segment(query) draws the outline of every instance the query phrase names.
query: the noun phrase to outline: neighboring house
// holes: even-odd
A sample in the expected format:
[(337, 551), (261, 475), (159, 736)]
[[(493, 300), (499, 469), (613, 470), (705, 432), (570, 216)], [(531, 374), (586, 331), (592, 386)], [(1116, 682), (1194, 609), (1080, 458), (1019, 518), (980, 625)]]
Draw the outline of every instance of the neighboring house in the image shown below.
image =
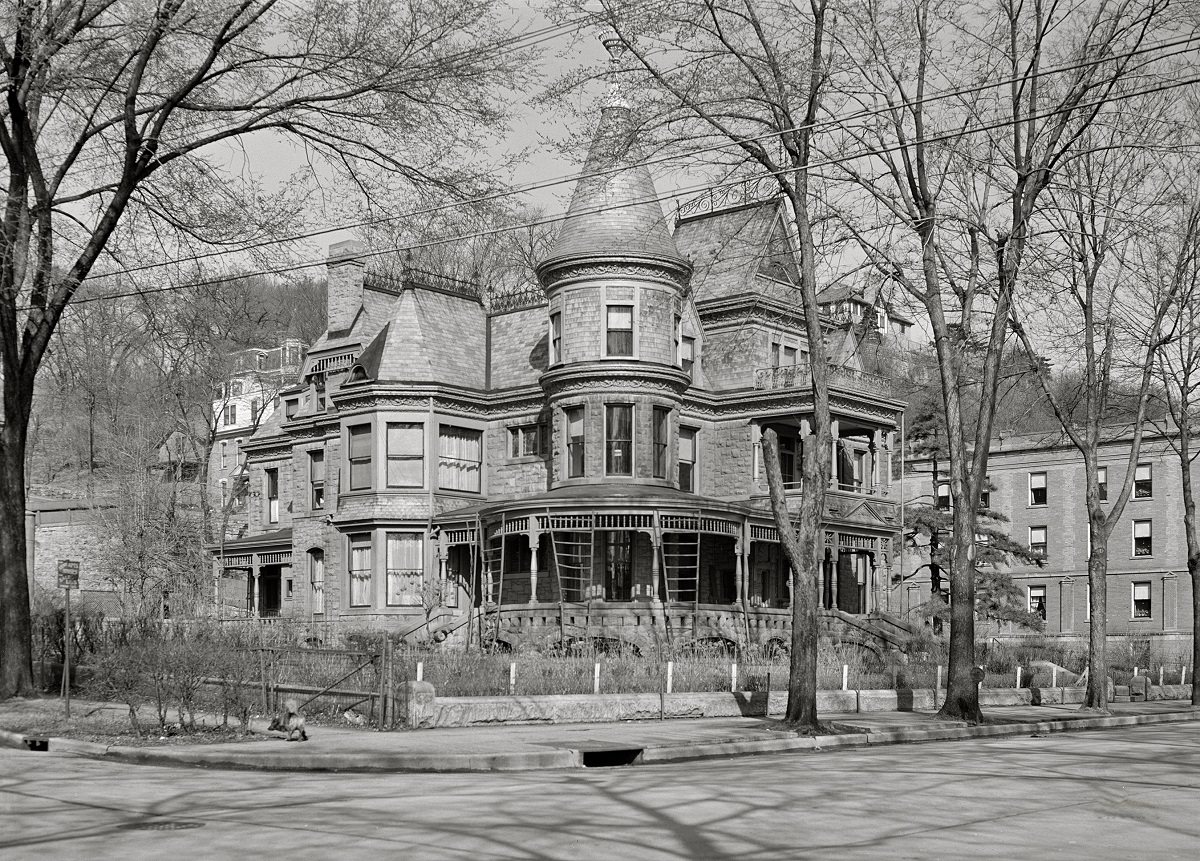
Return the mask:
[[(1087, 640), (1090, 623), (1087, 565), (1090, 552), (1085, 498), (1086, 484), (1082, 455), (1060, 432), (1001, 436), (993, 442), (987, 476), (993, 488), (985, 505), (1009, 518), (1008, 533), (1015, 540), (1047, 554), (1045, 565), (1017, 565), (1007, 569), (1025, 596), (1030, 610), (1044, 617), (1046, 634)], [(1166, 438), (1149, 432), (1144, 440), (1129, 501), (1109, 540), (1106, 592), (1108, 634), (1118, 637), (1158, 641), (1165, 645), (1189, 643), (1192, 635), (1192, 589), (1187, 571), (1179, 461)], [(1100, 454), (1101, 498), (1115, 500), (1125, 476), (1130, 443), (1127, 436), (1104, 444)], [(927, 462), (910, 462), (905, 497), (929, 499), (933, 491)], [(908, 578), (896, 599), (902, 610), (915, 606), (928, 598), (929, 577)], [(942, 482), (937, 492), (948, 504), (949, 488)]]
[(96, 530), (97, 510), (113, 507), (112, 500), (58, 499), (29, 496), (25, 508), (27, 566), (31, 599), (37, 592), (63, 594), (58, 585), (58, 562), (64, 560), (79, 562), (79, 589), (72, 594), (77, 598), (88, 599), (108, 609), (115, 608), (114, 585), (102, 576), (97, 567), (96, 544)]
[(216, 511), (227, 513), (224, 531), (227, 536), (238, 536), (247, 530), (244, 444), (263, 422), (268, 421), (279, 405), (279, 393), (296, 382), (306, 349), (299, 340), (288, 338), (275, 348), (249, 348), (233, 354), (233, 369), (228, 377), (215, 391), (212, 405), (215, 428), (208, 472), (210, 497)]
[[(812, 403), (796, 267), (784, 206), (776, 199), (686, 211), (670, 233), (649, 174), (628, 142), (629, 108), (614, 102), (604, 109), (584, 170), (553, 248), (537, 268), (538, 284), (506, 293), (416, 270), (385, 277), (365, 269), (361, 246), (333, 245), (329, 262), (328, 330), (307, 353), (297, 386), (281, 392), (282, 405), (241, 448), (248, 458), (250, 532), (214, 550), (231, 592), (241, 581), (250, 614), (325, 621), (343, 627), (543, 645), (595, 638), (644, 646), (673, 640), (788, 641), (789, 573), (769, 509), (760, 446), (762, 430), (773, 427), (780, 436), (785, 479), (793, 505), (801, 495), (800, 457), (812, 431)], [(895, 644), (896, 625), (872, 619), (889, 579), (898, 505), (889, 480), (901, 409), (886, 382), (859, 369), (850, 332), (834, 342), (839, 364), (830, 374), (834, 445), (828, 454), (834, 473), (826, 504), (821, 586), (827, 634), (879, 648)]]

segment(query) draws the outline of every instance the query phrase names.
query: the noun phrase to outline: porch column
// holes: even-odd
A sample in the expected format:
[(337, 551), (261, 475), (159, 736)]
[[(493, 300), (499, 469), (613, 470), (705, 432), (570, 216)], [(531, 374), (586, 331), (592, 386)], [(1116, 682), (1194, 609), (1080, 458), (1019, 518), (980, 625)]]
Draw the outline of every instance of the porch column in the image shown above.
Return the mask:
[[(529, 574), (531, 594), (530, 595), (529, 603), (533, 604), (537, 602), (538, 566), (538, 559), (540, 543), (540, 533), (535, 530), (531, 530), (527, 536), (531, 552), (530, 569)], [(530, 520), (534, 519), (531, 515)]]
[(838, 457), (840, 442), (840, 434), (839, 421), (835, 419), (831, 421), (830, 425), (831, 429), (831, 442), (830, 461), (831, 465), (830, 486), (831, 489), (837, 489), (839, 485), (837, 472), (838, 464)]
[(736, 592), (735, 603), (740, 604), (748, 598), (748, 594), (746, 580), (746, 568), (742, 549), (744, 541), (739, 537), (735, 539), (735, 588)]
[(884, 453), (884, 473), (881, 480), (881, 495), (886, 496), (890, 495), (891, 478), (893, 471), (893, 452), (895, 444), (895, 432), (890, 431), (883, 435)]
[(252, 568), (252, 577), (251, 618), (260, 618), (260, 570), (256, 557)]
[(881, 483), (880, 466), (881, 454), (884, 448), (883, 433), (880, 429), (876, 429), (873, 434), (870, 445), (870, 457), (871, 461), (870, 480), (870, 485), (868, 489), (868, 493), (878, 493)]
[(449, 585), (447, 575), (448, 542), (445, 533), (437, 530), (435, 550), (437, 566), (437, 573), (439, 584), (439, 592), (443, 603), (450, 604)]

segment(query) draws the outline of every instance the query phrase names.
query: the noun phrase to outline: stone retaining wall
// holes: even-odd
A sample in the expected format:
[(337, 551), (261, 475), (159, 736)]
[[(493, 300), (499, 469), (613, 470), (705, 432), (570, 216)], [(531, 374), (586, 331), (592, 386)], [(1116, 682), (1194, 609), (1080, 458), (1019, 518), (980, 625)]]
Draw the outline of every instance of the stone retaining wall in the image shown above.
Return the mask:
[[(428, 683), (410, 683), (402, 696), (409, 700), (400, 709), (410, 727), (459, 727), (506, 723), (516, 724), (593, 722), (658, 719), (779, 715), (785, 711), (787, 696), (785, 691), (771, 692), (769, 700), (765, 692), (465, 697), (437, 697)], [(882, 711), (932, 710), (938, 707), (945, 692), (928, 689), (907, 690), (820, 691), (817, 698), (818, 714), (829, 714)], [(982, 707), (1083, 702), (1084, 688), (984, 689), (979, 693)], [(1191, 685), (1154, 687), (1152, 699), (1188, 699)]]

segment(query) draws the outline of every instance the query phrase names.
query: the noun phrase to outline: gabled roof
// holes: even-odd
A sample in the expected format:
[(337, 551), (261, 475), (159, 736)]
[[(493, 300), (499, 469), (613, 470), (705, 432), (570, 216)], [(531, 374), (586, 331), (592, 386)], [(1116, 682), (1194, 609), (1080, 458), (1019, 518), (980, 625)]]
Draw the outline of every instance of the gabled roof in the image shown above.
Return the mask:
[(573, 193), (568, 212), (550, 252), (538, 266), (540, 271), (550, 264), (576, 258), (613, 257), (621, 258), (640, 257), (686, 264), (671, 235), (648, 168), (644, 165), (632, 126), (630, 109), (622, 104), (612, 104), (604, 108), (580, 178)]
[(680, 221), (674, 234), (675, 242), (693, 264), (692, 291), (696, 302), (750, 293), (764, 293), (764, 285), (776, 282), (779, 286), (766, 292), (785, 294), (794, 300), (799, 294), (786, 285), (798, 284), (799, 278), (795, 256), (783, 222), (782, 202), (776, 199), (699, 215)]

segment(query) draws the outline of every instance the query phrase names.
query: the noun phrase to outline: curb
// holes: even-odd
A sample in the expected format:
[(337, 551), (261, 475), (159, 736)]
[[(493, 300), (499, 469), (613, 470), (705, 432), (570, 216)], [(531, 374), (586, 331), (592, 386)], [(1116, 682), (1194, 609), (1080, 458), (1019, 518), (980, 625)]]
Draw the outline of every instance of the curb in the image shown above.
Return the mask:
[(1200, 709), (1144, 715), (1117, 715), (1028, 722), (922, 729), (882, 730), (868, 733), (856, 732), (838, 735), (788, 737), (753, 741), (721, 741), (679, 744), (645, 749), (639, 761), (645, 763), (678, 761), (803, 750), (818, 751), (841, 747), (856, 747), (1008, 736), (1037, 733), (1047, 734), (1200, 720)]
[[(239, 770), (306, 772), (497, 772), (585, 768), (585, 756), (582, 750), (566, 748), (516, 753), (469, 754), (411, 753), (390, 754), (297, 753), (286, 756), (252, 751), (209, 751), (202, 747), (168, 748), (113, 746), (58, 737), (35, 737), (0, 729), (0, 746), (31, 751), (36, 743), (45, 742), (44, 750), (97, 759), (143, 765), (206, 767)], [(1037, 733), (1048, 734), (1200, 720), (1200, 708), (1143, 715), (1120, 715), (923, 729), (898, 729), (816, 736), (785, 735), (767, 739), (734, 739), (649, 746), (643, 748), (632, 764), (648, 764), (802, 751), (818, 751), (911, 743), (1002, 737)]]

